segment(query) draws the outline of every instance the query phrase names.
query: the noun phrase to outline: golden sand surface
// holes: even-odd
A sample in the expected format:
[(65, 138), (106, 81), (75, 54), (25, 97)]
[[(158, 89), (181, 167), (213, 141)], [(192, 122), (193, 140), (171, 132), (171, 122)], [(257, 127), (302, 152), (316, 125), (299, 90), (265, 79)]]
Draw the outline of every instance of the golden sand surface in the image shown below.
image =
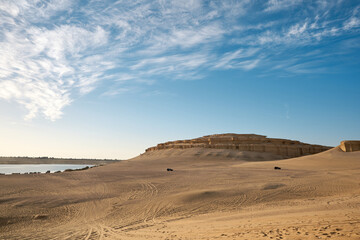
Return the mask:
[[(144, 154), (136, 158), (86, 170), (53, 174), (17, 175), (0, 176), (0, 239), (249, 239), (360, 239), (360, 152), (344, 152), (338, 147), (318, 154), (283, 160), (275, 160), (276, 156), (266, 153), (244, 152), (216, 149), (172, 149), (156, 151)], [(281, 170), (274, 170), (275, 166), (281, 167)], [(170, 167), (175, 171), (166, 171)]]

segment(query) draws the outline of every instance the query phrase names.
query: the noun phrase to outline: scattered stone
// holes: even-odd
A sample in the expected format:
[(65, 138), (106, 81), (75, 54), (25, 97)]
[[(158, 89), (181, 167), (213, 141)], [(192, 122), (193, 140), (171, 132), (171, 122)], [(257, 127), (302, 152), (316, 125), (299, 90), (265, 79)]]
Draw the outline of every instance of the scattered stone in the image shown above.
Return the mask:
[(48, 216), (46, 215), (35, 215), (33, 218), (36, 220), (43, 220), (48, 218)]

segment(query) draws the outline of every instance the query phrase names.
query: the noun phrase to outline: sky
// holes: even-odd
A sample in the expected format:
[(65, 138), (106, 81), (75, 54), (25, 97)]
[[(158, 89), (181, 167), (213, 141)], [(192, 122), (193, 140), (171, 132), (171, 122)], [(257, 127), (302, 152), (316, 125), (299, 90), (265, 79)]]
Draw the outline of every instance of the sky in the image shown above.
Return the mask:
[(36, 156), (127, 159), (142, 153), (147, 148), (166, 141), (193, 138), (216, 133), (252, 133), (336, 147), (341, 140), (360, 139), (360, 2), (356, 0), (225, 0), (221, 1), (203, 0), (166, 0), (120, 1), (96, 0), (90, 1), (58, 0), (0, 0), (0, 156)]

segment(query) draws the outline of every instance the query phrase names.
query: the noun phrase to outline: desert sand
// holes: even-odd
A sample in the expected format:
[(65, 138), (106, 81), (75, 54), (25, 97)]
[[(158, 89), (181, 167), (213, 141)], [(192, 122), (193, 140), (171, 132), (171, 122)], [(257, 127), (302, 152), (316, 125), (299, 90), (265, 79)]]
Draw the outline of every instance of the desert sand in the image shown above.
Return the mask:
[[(360, 152), (344, 152), (339, 146), (321, 153), (295, 158), (276, 160), (279, 156), (268, 153), (247, 152), (228, 149), (206, 149), (202, 148), (180, 149), (167, 149), (149, 152), (132, 159), (90, 169), (85, 171), (50, 174), (0, 176), (0, 239), (250, 239), (360, 239)], [(281, 170), (274, 170), (275, 166), (281, 167)], [(175, 171), (167, 171), (168, 167)]]

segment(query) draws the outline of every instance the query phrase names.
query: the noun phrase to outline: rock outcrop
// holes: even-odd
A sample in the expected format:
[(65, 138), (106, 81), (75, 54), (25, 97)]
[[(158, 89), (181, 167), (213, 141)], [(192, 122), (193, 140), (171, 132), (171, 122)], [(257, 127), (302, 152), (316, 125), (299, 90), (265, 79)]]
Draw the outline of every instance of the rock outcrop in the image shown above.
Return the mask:
[(265, 152), (287, 157), (297, 157), (305, 155), (313, 154), (328, 150), (332, 147), (308, 144), (297, 141), (283, 139), (267, 138), (266, 136), (253, 134), (234, 134), (230, 133), (228, 134), (216, 134), (188, 140), (182, 140), (174, 141), (158, 144), (157, 146), (146, 149), (146, 152), (150, 152), (165, 149), (175, 149), (198, 148), (230, 149), (242, 151)]
[(360, 141), (356, 140), (358, 141), (342, 141), (340, 145), (341, 150), (343, 150), (345, 152), (349, 152), (360, 151)]

